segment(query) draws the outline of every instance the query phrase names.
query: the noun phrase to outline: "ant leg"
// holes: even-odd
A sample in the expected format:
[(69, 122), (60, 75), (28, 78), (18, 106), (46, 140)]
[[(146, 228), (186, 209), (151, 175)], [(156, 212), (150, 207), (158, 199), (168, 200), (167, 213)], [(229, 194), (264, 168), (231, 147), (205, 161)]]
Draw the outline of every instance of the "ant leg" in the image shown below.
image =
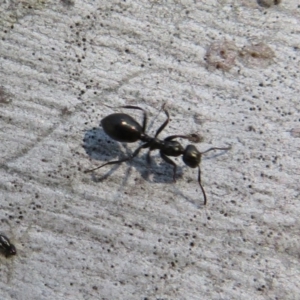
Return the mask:
[(174, 139), (179, 138), (186, 139), (193, 143), (198, 143), (202, 141), (202, 137), (197, 134), (193, 133), (192, 134), (184, 135), (175, 135), (169, 136), (163, 140), (166, 141), (170, 141)]
[(163, 109), (167, 117), (167, 120), (160, 126), (156, 132), (155, 137), (156, 138), (167, 125), (169, 122), (169, 115), (168, 111), (163, 107), (166, 105), (163, 105), (162, 109)]
[(213, 150), (230, 150), (231, 148), (231, 146), (223, 148), (214, 147), (210, 148), (207, 150), (203, 152), (200, 153), (203, 154), (204, 154), (209, 152)]
[[(142, 129), (143, 127), (143, 133), (145, 132), (147, 125), (147, 118), (148, 120), (147, 114), (145, 110), (137, 106), (126, 105), (124, 106), (119, 106), (116, 108), (121, 108), (132, 109), (141, 110), (143, 113), (143, 124)], [(113, 107), (105, 105), (108, 107), (113, 108)]]
[(207, 199), (205, 191), (201, 183), (201, 173), (200, 166), (198, 166), (198, 182), (203, 194), (204, 200), (204, 205), (206, 205), (207, 201)]
[(168, 157), (160, 151), (160, 155), (163, 160), (169, 164), (173, 165), (173, 181), (176, 182), (176, 172), (177, 166), (175, 162), (173, 161)]
[(103, 167), (107, 165), (118, 164), (120, 164), (124, 162), (128, 161), (132, 159), (136, 156), (137, 156), (141, 149), (146, 148), (144, 147), (147, 143), (140, 146), (135, 150), (133, 154), (125, 158), (120, 160), (112, 161), (106, 163), (100, 166), (93, 169), (87, 170), (83, 172), (86, 173), (92, 172)]
[(173, 136), (169, 136), (163, 140), (166, 141), (170, 141), (176, 138), (180, 138), (187, 139), (191, 140), (189, 139), (191, 138), (190, 135), (171, 135)]

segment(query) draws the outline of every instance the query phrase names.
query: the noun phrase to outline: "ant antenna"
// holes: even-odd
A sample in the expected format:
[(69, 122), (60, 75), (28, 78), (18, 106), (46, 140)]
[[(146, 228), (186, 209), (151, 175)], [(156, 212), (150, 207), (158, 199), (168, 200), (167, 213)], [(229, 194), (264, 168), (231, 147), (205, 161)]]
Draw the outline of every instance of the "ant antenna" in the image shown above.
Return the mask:
[(204, 200), (204, 207), (207, 203), (207, 199), (205, 191), (201, 183), (201, 172), (199, 164), (198, 167), (198, 182), (203, 194)]

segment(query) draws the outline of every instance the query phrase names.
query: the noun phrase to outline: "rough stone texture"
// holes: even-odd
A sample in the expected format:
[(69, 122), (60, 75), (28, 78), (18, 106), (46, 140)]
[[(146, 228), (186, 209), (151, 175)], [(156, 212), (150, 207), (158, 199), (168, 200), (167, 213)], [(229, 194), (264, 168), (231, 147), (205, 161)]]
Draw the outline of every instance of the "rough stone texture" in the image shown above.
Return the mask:
[[(299, 134), (300, 6), (297, 0), (284, 1), (269, 8), (262, 8), (257, 1), (110, 1), (66, 0), (62, 1), (2, 0), (0, 6), (0, 118), (1, 152), (0, 175), (1, 230), (16, 246), (19, 255), (10, 259), (0, 256), (0, 281), (1, 299), (192, 299), (299, 299), (300, 264), (299, 260), (300, 214), (299, 189)], [(176, 159), (178, 166), (177, 184), (172, 184), (172, 168), (160, 159), (158, 152), (153, 152), (153, 165), (147, 169), (144, 151), (131, 163), (100, 169), (92, 175), (83, 171), (133, 152), (137, 144), (124, 145), (111, 141), (98, 126), (100, 119), (117, 110), (104, 106), (138, 105), (149, 111), (149, 133), (153, 133), (166, 118), (161, 110), (164, 102), (173, 119), (161, 136), (196, 133), (204, 139), (197, 146), (201, 152), (212, 146), (232, 146), (232, 150), (207, 154), (202, 161), (202, 179), (208, 198), (208, 206), (203, 208), (203, 198), (197, 182), (196, 170), (185, 167), (180, 158)], [(134, 111), (129, 113), (140, 120), (140, 112)]]

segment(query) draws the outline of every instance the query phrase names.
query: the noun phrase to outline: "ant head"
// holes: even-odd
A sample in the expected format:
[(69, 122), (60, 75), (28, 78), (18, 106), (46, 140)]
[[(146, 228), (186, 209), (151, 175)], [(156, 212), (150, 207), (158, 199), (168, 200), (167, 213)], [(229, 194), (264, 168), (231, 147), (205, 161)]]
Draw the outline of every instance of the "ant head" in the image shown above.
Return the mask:
[(198, 167), (198, 182), (200, 187), (203, 194), (204, 200), (204, 205), (206, 205), (207, 201), (207, 199), (205, 191), (201, 183), (201, 172), (200, 168), (201, 156), (202, 153), (198, 151), (198, 149), (193, 145), (188, 145), (184, 151), (183, 156), (183, 161), (187, 166), (191, 168), (195, 168)]
[(195, 168), (198, 167), (198, 182), (202, 192), (204, 199), (204, 205), (206, 205), (207, 201), (207, 199), (205, 191), (201, 183), (201, 172), (200, 168), (201, 156), (202, 153), (198, 151), (198, 149), (193, 145), (188, 145), (184, 151), (183, 156), (183, 161), (187, 166), (191, 168)]
[(191, 168), (195, 168), (198, 167), (201, 161), (201, 154), (198, 150), (194, 145), (188, 145), (184, 151), (182, 159), (183, 159), (183, 161), (187, 166)]

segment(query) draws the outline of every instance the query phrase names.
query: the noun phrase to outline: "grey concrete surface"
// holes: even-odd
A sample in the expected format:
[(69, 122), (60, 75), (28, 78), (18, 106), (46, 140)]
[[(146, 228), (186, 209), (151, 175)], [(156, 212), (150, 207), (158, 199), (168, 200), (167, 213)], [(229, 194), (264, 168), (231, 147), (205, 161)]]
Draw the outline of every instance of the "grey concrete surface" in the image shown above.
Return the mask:
[[(297, 0), (283, 1), (277, 5), (254, 0), (242, 1), (163, 1), (3, 0), (0, 5), (0, 99), (1, 149), (0, 178), (1, 230), (17, 248), (18, 255), (10, 258), (0, 257), (0, 283), (1, 299), (110, 299), (299, 299), (300, 265), (299, 236), (299, 189), (300, 107), (299, 100), (300, 6)], [(158, 151), (153, 151), (153, 165), (147, 167), (145, 150), (133, 161), (117, 166), (108, 166), (91, 174), (84, 174), (86, 170), (130, 154), (138, 144), (121, 144), (110, 140), (98, 125), (104, 116), (121, 109), (109, 108), (127, 104), (140, 106), (149, 113), (148, 133), (153, 134), (166, 118), (161, 109), (164, 102), (171, 116), (171, 122), (160, 136), (196, 133), (204, 140), (196, 146), (201, 152), (211, 147), (233, 146), (230, 151), (216, 151), (204, 156), (201, 164), (202, 180), (208, 199), (206, 208), (197, 181), (197, 171), (186, 167), (179, 156), (175, 161), (178, 165), (177, 183), (172, 183), (172, 168), (160, 159)], [(141, 121), (140, 111), (127, 112)], [(187, 140), (179, 140), (186, 147)]]

